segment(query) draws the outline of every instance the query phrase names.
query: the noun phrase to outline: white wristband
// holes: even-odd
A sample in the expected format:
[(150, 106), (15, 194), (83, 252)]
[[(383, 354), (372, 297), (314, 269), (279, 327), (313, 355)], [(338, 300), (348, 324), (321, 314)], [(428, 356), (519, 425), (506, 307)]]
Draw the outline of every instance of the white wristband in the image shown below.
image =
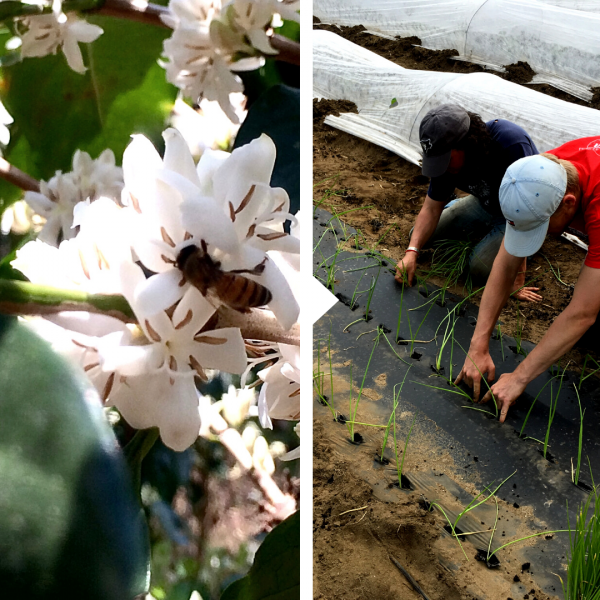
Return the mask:
[(416, 253), (418, 255), (420, 254), (420, 250), (416, 247), (411, 247), (413, 246), (409, 247), (408, 247), (405, 252), (411, 251)]

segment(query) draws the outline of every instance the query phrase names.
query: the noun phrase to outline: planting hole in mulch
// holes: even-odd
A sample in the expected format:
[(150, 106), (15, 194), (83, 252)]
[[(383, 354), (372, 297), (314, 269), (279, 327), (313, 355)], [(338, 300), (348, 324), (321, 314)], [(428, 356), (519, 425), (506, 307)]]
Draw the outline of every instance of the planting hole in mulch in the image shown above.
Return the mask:
[(477, 553), (475, 559), (481, 562), (484, 562), (489, 569), (497, 568), (500, 566), (500, 562), (495, 554), (488, 559), (488, 549), (477, 549)]
[(375, 460), (380, 464), (384, 465), (388, 465), (390, 462), (390, 460), (384, 456), (383, 458), (380, 453), (375, 453)]
[(433, 508), (431, 503), (426, 500), (425, 498), (421, 498), (418, 503), (419, 507), (423, 510), (430, 512)]
[(385, 333), (391, 333), (391, 329), (390, 329), (382, 323), (380, 323), (378, 327)]
[(546, 452), (546, 456), (544, 457), (544, 453), (542, 449), (538, 449), (538, 453), (540, 454), (548, 461), (552, 463), (555, 463), (556, 461), (554, 455), (552, 455), (550, 451), (547, 450)]
[(589, 484), (579, 478), (578, 483), (574, 484), (577, 487), (587, 492), (589, 492), (593, 491), (593, 487)]
[(420, 360), (423, 355), (423, 354), (418, 352), (415, 350), (410, 356), (410, 358), (416, 360), (416, 361), (420, 361)]
[(414, 490), (414, 487), (408, 477), (403, 474), (401, 476), (401, 485), (399, 485), (398, 480), (394, 481), (393, 486), (405, 490)]
[(465, 535), (463, 535), (464, 533), (459, 527), (455, 527), (454, 529), (454, 533), (453, 532), (452, 527), (448, 524), (444, 526), (444, 530), (449, 534), (454, 537), (455, 533), (458, 539), (463, 542), (467, 539)]
[(353, 437), (354, 438), (348, 441), (353, 444), (358, 445), (362, 444), (365, 441), (363, 436), (359, 433), (358, 432), (354, 432)]
[(442, 365), (439, 369), (434, 365), (430, 365), (431, 370), (435, 373), (439, 375), (443, 375), (445, 369)]
[(399, 336), (399, 337), (396, 338), (396, 344), (399, 345), (408, 345), (409, 342), (407, 341), (403, 338)]
[(338, 413), (335, 418), (334, 421), (335, 421), (341, 424), (345, 424), (347, 421), (347, 419), (344, 414)]
[(321, 396), (317, 396), (317, 401), (323, 406), (327, 406), (328, 404), (328, 400), (329, 400), (328, 396), (322, 395)]

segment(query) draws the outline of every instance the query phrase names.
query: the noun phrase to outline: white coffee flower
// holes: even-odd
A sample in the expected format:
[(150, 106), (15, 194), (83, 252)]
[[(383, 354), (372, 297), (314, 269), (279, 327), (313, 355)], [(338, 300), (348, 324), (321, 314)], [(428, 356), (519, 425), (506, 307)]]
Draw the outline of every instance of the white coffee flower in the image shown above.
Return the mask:
[(59, 15), (53, 14), (36, 15), (26, 17), (21, 21), (28, 30), (20, 35), (22, 41), (21, 50), (22, 57), (40, 57), (57, 53), (58, 49), (62, 49), (70, 68), (79, 73), (85, 73), (86, 69), (78, 43), (90, 43), (97, 39), (103, 32), (101, 28), (77, 17), (74, 13), (65, 14), (61, 12)]
[[(218, 159), (214, 160), (215, 153), (205, 153), (196, 169), (189, 151), (181, 135), (172, 128), (163, 133), (167, 144), (163, 161), (149, 141), (142, 136), (136, 136), (125, 152), (123, 161), (126, 186), (124, 196), (138, 215), (134, 250), (144, 266), (155, 273), (136, 290), (136, 300), (149, 315), (165, 310), (192, 291), (199, 288), (216, 309), (221, 304), (231, 305), (244, 295), (233, 285), (233, 296), (218, 290), (216, 283), (221, 280), (228, 290), (234, 275), (253, 281), (268, 289), (272, 296), (267, 305), (286, 329), (295, 323), (299, 310), (288, 283), (264, 251), (270, 247), (288, 247), (285, 239), (290, 237), (283, 230), (283, 221), (294, 216), (288, 214), (289, 200), (283, 190), (270, 188), (268, 184), (274, 161), (274, 146), (266, 136), (230, 154), (218, 153)], [(184, 266), (193, 254), (207, 272), (196, 275)], [(266, 164), (261, 147), (265, 144), (272, 148), (271, 164)], [(206, 275), (217, 280), (212, 288), (205, 280)], [(244, 290), (251, 284), (243, 283)], [(293, 239), (290, 247), (296, 247)]]
[(17, 251), (16, 259), (11, 262), (12, 266), (20, 271), (31, 281), (38, 284), (72, 290), (78, 290), (92, 293), (121, 294), (120, 266), (122, 262), (132, 260), (130, 246), (130, 227), (127, 220), (128, 211), (116, 205), (112, 199), (100, 198), (90, 205), (83, 203), (77, 205), (76, 210), (80, 231), (76, 238), (63, 241), (58, 248), (41, 240), (42, 235), (35, 241), (29, 242)]
[[(217, 101), (230, 120), (234, 123), (240, 122), (236, 112), (230, 101), (230, 94), (243, 92), (242, 80), (232, 71), (253, 70), (260, 67), (264, 61), (259, 57), (252, 57), (253, 51), (252, 47), (245, 43), (242, 35), (229, 29), (224, 23), (219, 20), (221, 5), (219, 0), (172, 0), (169, 4), (170, 15), (162, 17), (164, 22), (174, 30), (173, 35), (164, 42), (164, 54), (168, 60), (160, 63), (166, 70), (167, 80), (182, 90), (183, 94), (196, 102), (206, 99), (212, 101)], [(235, 60), (237, 53), (250, 56), (241, 60)]]
[(272, 419), (300, 420), (300, 347), (284, 344), (278, 344), (279, 358), (275, 364), (260, 371), (258, 375), (263, 381), (258, 401), (258, 414), (261, 425), (265, 428), (272, 428)]
[(60, 239), (72, 239), (78, 233), (73, 229), (74, 209), (77, 204), (87, 200), (94, 201), (101, 197), (112, 198), (115, 202), (119, 198), (123, 187), (122, 169), (116, 166), (114, 153), (110, 150), (106, 150), (94, 161), (88, 153), (77, 150), (73, 158), (73, 170), (64, 174), (59, 171), (48, 182), (40, 181), (40, 192), (27, 191), (23, 199), (33, 208), (35, 212), (47, 220), (38, 237), (41, 241), (57, 246)]
[(251, 46), (266, 54), (278, 54), (277, 50), (270, 45), (270, 35), (275, 15), (290, 20), (299, 21), (299, 15), (296, 11), (299, 6), (299, 1), (259, 0), (232, 0), (223, 7), (223, 11), (227, 16), (233, 30), (239, 31), (248, 38)]

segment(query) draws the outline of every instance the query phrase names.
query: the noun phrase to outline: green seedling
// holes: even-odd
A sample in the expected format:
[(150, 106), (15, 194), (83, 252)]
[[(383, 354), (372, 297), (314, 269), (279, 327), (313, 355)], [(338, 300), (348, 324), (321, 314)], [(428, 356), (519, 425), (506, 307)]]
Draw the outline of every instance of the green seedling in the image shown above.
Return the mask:
[(411, 435), (414, 426), (417, 418), (418, 412), (416, 412), (407, 436), (405, 442), (404, 449), (401, 462), (399, 461), (397, 441), (396, 430), (396, 422), (395, 417), (393, 423), (393, 428), (394, 446), (396, 461), (397, 472), (398, 482), (399, 488), (402, 489), (402, 476), (404, 463), (406, 455), (407, 448)]
[(454, 537), (458, 543), (467, 561), (470, 561), (464, 549), (459, 537), (456, 532), (454, 526), (452, 522), (449, 518), (442, 506), (436, 501), (430, 502), (430, 507), (434, 507), (438, 508), (445, 518), (450, 528), (452, 533), (452, 537)]
[[(380, 458), (380, 462), (383, 463), (384, 457), (384, 453), (387, 443), (390, 428), (393, 422), (395, 423), (395, 415), (397, 407), (399, 403), (400, 394), (408, 373), (410, 369), (411, 365), (409, 365), (409, 369), (407, 370), (403, 379), (401, 383), (395, 385), (393, 389), (394, 399), (394, 404), (393, 409), (387, 424), (385, 431), (382, 445)], [(396, 389), (399, 385), (400, 388), (396, 394)]]
[[(443, 240), (437, 243), (431, 259), (431, 266), (427, 273), (427, 278), (436, 276), (444, 280), (444, 285), (442, 288), (442, 303), (444, 300), (446, 288), (456, 285), (460, 277), (466, 269), (468, 265), (469, 257), (473, 248), (473, 243), (470, 241), (454, 240)], [(469, 292), (473, 291), (470, 277), (467, 277), (465, 284), (465, 289)]]
[[(600, 570), (598, 566), (598, 559), (600, 555), (600, 498), (595, 484), (586, 501), (580, 508), (573, 529), (568, 519), (569, 545), (569, 563), (567, 570), (566, 583), (560, 578), (565, 600), (600, 600)], [(591, 516), (588, 517), (591, 509)]]
[(330, 370), (330, 392), (331, 406), (334, 407), (334, 397), (333, 374), (332, 361), (331, 348), (331, 325), (328, 340), (328, 354)]
[(538, 398), (547, 385), (551, 383), (552, 379), (550, 379), (550, 380), (546, 382), (542, 388), (541, 388), (536, 396), (533, 401), (528, 411), (523, 424), (519, 433), (519, 437), (522, 437), (524, 429), (526, 425), (533, 408)]
[(409, 366), (412, 366), (396, 352), (392, 344), (388, 338), (383, 330), (383, 329), (378, 327), (378, 334), (382, 336), (387, 342), (390, 348), (397, 358)]
[(366, 290), (358, 292), (358, 287), (363, 278), (365, 273), (362, 273), (360, 278), (354, 289), (354, 291), (351, 300), (350, 306), (351, 310), (353, 310), (355, 306), (355, 302), (360, 294), (361, 294), (368, 290)]
[(549, 266), (551, 271), (557, 280), (558, 282), (567, 287), (572, 287), (571, 285), (566, 283), (561, 279), (560, 274), (560, 270), (558, 264), (557, 262), (557, 264), (556, 271), (554, 268), (547, 257), (543, 254), (540, 253), (542, 257), (546, 260)]
[(398, 102), (396, 98), (392, 98), (389, 108), (393, 108), (397, 106), (398, 106)]
[(544, 459), (546, 456), (550, 431), (554, 418), (563, 381), (564, 376), (566, 372), (566, 366), (561, 375), (558, 390), (555, 397), (552, 393), (553, 386), (551, 382), (550, 406), (548, 422), (544, 444), (543, 453)]
[(582, 411), (582, 408), (580, 398), (578, 391), (577, 386), (573, 385), (577, 396), (580, 415), (580, 425), (578, 445), (578, 449), (577, 466), (574, 474), (572, 468), (572, 481), (577, 485), (579, 481), (580, 468), (581, 462), (582, 445), (583, 437), (583, 421), (585, 413), (585, 410)]
[(494, 535), (497, 528), (498, 518), (499, 514), (499, 510), (498, 501), (496, 496), (494, 496), (494, 498), (496, 506), (496, 513), (494, 526), (492, 529), (488, 546), (487, 555), (487, 561), (488, 563), (491, 557), (491, 547)]
[[(350, 405), (350, 410), (351, 422), (348, 428), (350, 435), (350, 440), (354, 442), (354, 422), (356, 419), (356, 415), (364, 386), (371, 361), (375, 350), (379, 342), (379, 333), (374, 341), (373, 347), (364, 373), (362, 381), (356, 401), (352, 409), (352, 399)], [(352, 394), (352, 385), (350, 394)]]
[[(600, 364), (588, 354), (585, 355), (583, 367), (580, 377), (579, 386), (578, 386), (581, 391), (581, 387), (584, 381), (589, 377), (600, 371)], [(584, 375), (588, 360), (590, 360), (594, 362), (597, 368), (589, 374), (584, 376)]]
[(527, 356), (527, 352), (523, 349), (521, 345), (522, 339), (522, 328), (520, 318), (521, 315), (520, 310), (520, 304), (517, 300), (517, 327), (515, 331), (516, 353), (521, 355), (525, 357)]
[(425, 322), (430, 311), (434, 304), (431, 304), (424, 317), (420, 323), (418, 328), (413, 335), (412, 329), (410, 325), (410, 318), (408, 318), (409, 328), (411, 339), (410, 350), (409, 354), (412, 356), (413, 352), (413, 348), (416, 341), (416, 338), (424, 322)]
[[(323, 392), (324, 388), (324, 379), (325, 375), (321, 368), (320, 355), (321, 357), (321, 340), (318, 340), (317, 367), (317, 373), (313, 374), (313, 384), (320, 401), (322, 403), (327, 406), (332, 413), (333, 418), (336, 419), (336, 412), (331, 401), (331, 404), (325, 397)], [(331, 398), (333, 401), (333, 384), (331, 384), (331, 392), (332, 394)]]
[(376, 285), (381, 271), (381, 265), (375, 278), (373, 278), (373, 282), (369, 290), (366, 306), (365, 311), (365, 321), (368, 321), (368, 317), (370, 308), (370, 306)]
[(399, 335), (402, 316), (403, 302), (403, 297), (405, 285), (407, 282), (407, 276), (406, 271), (401, 271), (401, 278), (402, 279), (401, 286), (401, 291), (400, 304), (397, 323), (396, 342), (398, 343), (399, 339)]
[(487, 490), (493, 485), (493, 482), (484, 488), (485, 489), (481, 492), (474, 498), (471, 501), (458, 515), (456, 519), (453, 524), (453, 530), (455, 530), (463, 516), (467, 514), (474, 509), (483, 504), (497, 493), (497, 491), (517, 472), (515, 471), (502, 481), (487, 497), (482, 500), (478, 502), (477, 501), (484, 493)]
[(377, 247), (383, 240), (388, 234), (391, 230), (397, 227), (397, 223), (393, 223), (393, 224), (389, 226), (387, 230), (382, 234), (376, 243), (371, 250), (373, 253)]
[(338, 218), (339, 221), (340, 216), (353, 212), (360, 210), (367, 210), (371, 208), (374, 208), (374, 205), (369, 205), (367, 206), (363, 206), (350, 209), (343, 211), (339, 213), (336, 212), (327, 222), (329, 224), (333, 218)]
[[(440, 348), (436, 358), (435, 368), (438, 373), (440, 372), (441, 368), (442, 353), (449, 340), (453, 339), (452, 340), (452, 350), (453, 348), (454, 331), (456, 323), (456, 317), (454, 316), (452, 320), (448, 319), (448, 320)], [(452, 352), (451, 350), (450, 365), (450, 372), (449, 377), (451, 380), (452, 358)]]

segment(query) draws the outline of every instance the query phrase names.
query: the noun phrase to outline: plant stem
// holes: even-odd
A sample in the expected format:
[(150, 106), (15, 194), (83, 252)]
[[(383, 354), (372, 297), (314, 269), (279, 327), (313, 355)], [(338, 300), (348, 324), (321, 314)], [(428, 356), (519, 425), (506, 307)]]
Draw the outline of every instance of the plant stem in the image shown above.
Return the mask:
[(582, 411), (581, 403), (579, 393), (576, 385), (573, 385), (577, 396), (580, 415), (580, 425), (578, 445), (578, 452), (577, 465), (574, 480), (574, 482), (577, 486), (579, 478), (581, 459), (582, 448), (583, 428), (583, 422), (585, 411), (586, 410)]
[[(67, 290), (15, 280), (0, 280), (0, 313), (12, 315), (35, 315), (42, 316), (69, 311), (82, 311), (107, 315), (127, 323), (136, 323), (136, 318), (126, 299), (122, 295), (90, 294), (75, 290)], [(296, 345), (300, 346), (300, 332), (298, 323), (288, 330), (283, 329), (273, 314), (266, 310), (253, 310), (248, 313), (242, 313), (225, 306), (218, 308), (215, 329), (234, 327), (239, 328), (244, 338)]]

